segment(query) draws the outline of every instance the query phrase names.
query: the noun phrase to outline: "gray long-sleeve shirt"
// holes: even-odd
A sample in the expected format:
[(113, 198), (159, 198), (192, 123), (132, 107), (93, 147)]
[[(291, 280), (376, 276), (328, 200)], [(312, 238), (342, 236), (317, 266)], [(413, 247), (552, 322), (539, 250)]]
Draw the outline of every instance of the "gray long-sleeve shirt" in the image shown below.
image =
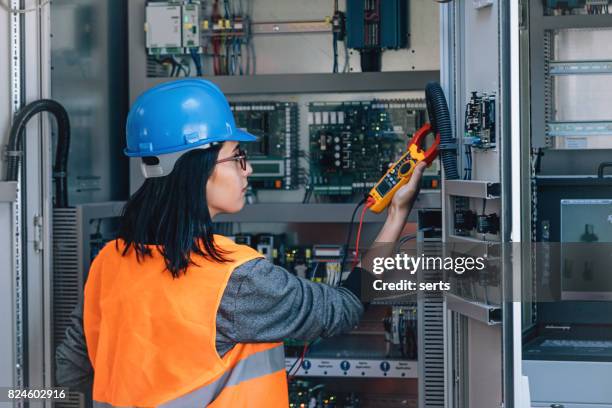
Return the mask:
[[(294, 276), (281, 267), (275, 265), (264, 259), (255, 259), (238, 266), (231, 275), (220, 303), (216, 319), (216, 348), (221, 357), (238, 343), (273, 342), (291, 339), (310, 341), (320, 337), (329, 337), (349, 330), (358, 323), (363, 311), (362, 305), (358, 298), (345, 288), (336, 288), (313, 282)], [(93, 381), (93, 369), (88, 357), (82, 322), (82, 303), (72, 312), (72, 324), (66, 331), (66, 339), (56, 348), (56, 377), (58, 384), (76, 390), (89, 391)]]

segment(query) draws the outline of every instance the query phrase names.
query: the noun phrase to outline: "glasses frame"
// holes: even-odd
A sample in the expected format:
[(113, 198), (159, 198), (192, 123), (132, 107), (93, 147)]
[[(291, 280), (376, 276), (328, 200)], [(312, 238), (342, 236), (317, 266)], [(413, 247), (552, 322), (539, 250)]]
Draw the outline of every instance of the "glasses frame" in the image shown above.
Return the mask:
[(233, 161), (235, 161), (239, 162), (240, 166), (243, 171), (246, 171), (247, 167), (247, 163), (248, 157), (246, 151), (243, 150), (239, 148), (236, 154), (233, 156), (226, 158), (218, 160), (214, 163), (216, 164)]

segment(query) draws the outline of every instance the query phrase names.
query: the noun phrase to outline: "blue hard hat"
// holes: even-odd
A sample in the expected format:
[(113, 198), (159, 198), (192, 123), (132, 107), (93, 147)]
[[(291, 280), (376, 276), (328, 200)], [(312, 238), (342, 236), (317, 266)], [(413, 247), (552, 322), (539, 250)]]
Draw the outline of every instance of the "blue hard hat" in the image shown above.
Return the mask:
[(134, 157), (156, 156), (190, 150), (194, 148), (204, 148), (212, 144), (227, 141), (248, 142), (257, 140), (256, 137), (236, 127), (235, 121), (229, 105), (225, 97), (218, 87), (209, 81), (201, 79), (190, 79), (170, 82), (155, 86), (140, 95), (132, 106), (128, 115), (126, 127), (127, 146), (124, 152), (127, 156)]

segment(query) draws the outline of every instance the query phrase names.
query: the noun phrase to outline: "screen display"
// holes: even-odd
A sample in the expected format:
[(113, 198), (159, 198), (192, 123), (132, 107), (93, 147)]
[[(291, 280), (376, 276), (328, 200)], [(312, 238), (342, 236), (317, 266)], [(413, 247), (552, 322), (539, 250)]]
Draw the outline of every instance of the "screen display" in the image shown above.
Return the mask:
[(387, 180), (385, 177), (384, 181), (383, 179), (376, 188), (376, 190), (381, 197), (382, 197), (388, 192), (391, 190), (392, 186)]
[(562, 300), (612, 300), (612, 257), (610, 249), (612, 245), (612, 199), (562, 199), (561, 204), (561, 278)]
[(268, 162), (263, 162), (251, 161), (250, 163), (253, 169), (253, 175), (256, 176), (260, 174), (271, 175), (277, 175), (282, 176), (282, 171), (280, 163)]

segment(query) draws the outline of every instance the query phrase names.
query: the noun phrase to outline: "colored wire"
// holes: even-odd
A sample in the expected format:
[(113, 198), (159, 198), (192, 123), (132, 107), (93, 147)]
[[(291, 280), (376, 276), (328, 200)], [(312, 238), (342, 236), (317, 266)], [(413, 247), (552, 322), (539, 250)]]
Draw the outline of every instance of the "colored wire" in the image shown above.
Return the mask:
[(229, 7), (229, 2), (228, 0), (224, 0), (224, 18), (226, 19), (230, 19), (231, 17), (231, 15)]
[[(213, 71), (216, 76), (221, 74), (220, 48), (220, 38), (214, 35), (214, 29), (213, 31), (213, 36), (211, 40), (212, 45), (213, 57)], [(219, 0), (215, 0), (213, 4), (212, 14), (211, 19), (213, 25), (220, 20), (221, 16), (219, 10)]]
[(240, 38), (237, 37), (235, 40), (235, 49), (237, 56), (238, 75), (244, 75), (242, 60), (242, 47)]
[(175, 76), (179, 77), (180, 76), (180, 72), (183, 71), (183, 75), (188, 78), (191, 74), (191, 68), (188, 64), (184, 64), (184, 61), (180, 61), (176, 60), (174, 56), (172, 56), (178, 67), (178, 69)]
[(363, 207), (358, 228), (357, 233), (355, 248), (355, 257), (352, 265), (351, 270), (355, 268), (359, 262), (359, 245), (361, 236), (361, 232), (366, 211), (370, 207), (374, 204), (373, 198), (369, 197), (366, 202), (366, 205)]
[(355, 217), (359, 208), (366, 202), (367, 198), (368, 197), (364, 197), (360, 202), (358, 202), (353, 211), (350, 222), (347, 236), (346, 241), (344, 248), (344, 252), (340, 267), (343, 271), (348, 255), (348, 251), (352, 233)]
[[(300, 367), (303, 361), (308, 350), (308, 343), (305, 343), (301, 355), (292, 366), (289, 371), (288, 380), (288, 382), (292, 381), (295, 376), (299, 370)], [(298, 362), (296, 371), (292, 374), (291, 375), (291, 370), (293, 369), (296, 364)]]
[(291, 374), (291, 373), (297, 364), (300, 359), (301, 356), (298, 356), (292, 365), (287, 372), (289, 382), (293, 377)]
[(312, 272), (310, 280), (313, 281), (316, 276), (316, 274), (319, 264), (319, 262), (316, 262)]
[(202, 76), (203, 74), (201, 57), (200, 56), (197, 48), (191, 48), (190, 51), (191, 56), (194, 62), (194, 63), (196, 70), (198, 76)]

